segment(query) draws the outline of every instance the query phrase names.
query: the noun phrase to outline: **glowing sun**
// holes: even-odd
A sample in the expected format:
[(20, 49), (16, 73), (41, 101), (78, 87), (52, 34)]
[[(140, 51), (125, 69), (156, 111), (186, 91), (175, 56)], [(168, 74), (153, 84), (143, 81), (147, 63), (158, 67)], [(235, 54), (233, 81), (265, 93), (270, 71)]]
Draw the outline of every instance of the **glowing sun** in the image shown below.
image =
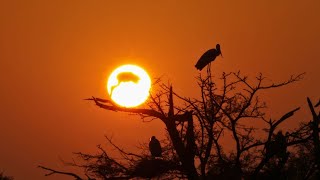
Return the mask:
[(138, 66), (134, 65), (123, 65), (114, 70), (109, 77), (107, 83), (107, 89), (110, 96), (113, 101), (117, 104), (124, 107), (134, 107), (139, 105), (146, 101), (149, 95), (149, 91), (151, 87), (151, 81), (149, 76), (145, 70)]

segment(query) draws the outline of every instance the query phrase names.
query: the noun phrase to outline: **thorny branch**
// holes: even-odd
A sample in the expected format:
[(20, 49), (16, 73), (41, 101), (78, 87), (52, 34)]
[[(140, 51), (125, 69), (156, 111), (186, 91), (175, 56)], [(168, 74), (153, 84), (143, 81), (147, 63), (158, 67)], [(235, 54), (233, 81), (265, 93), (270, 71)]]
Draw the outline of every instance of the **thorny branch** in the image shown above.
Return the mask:
[[(266, 103), (260, 100), (259, 95), (260, 91), (284, 86), (293, 83), (302, 79), (304, 73), (295, 76), (291, 76), (288, 80), (278, 83), (265, 83), (265, 77), (259, 74), (252, 83), (247, 76), (243, 76), (240, 72), (234, 73), (223, 73), (220, 79), (221, 83), (217, 81), (213, 81), (211, 75), (203, 78), (199, 75), (198, 84), (200, 88), (200, 98), (192, 98), (184, 97), (174, 92), (171, 85), (159, 84), (160, 90), (154, 94), (150, 94), (150, 99), (147, 105), (150, 108), (127, 108), (118, 106), (110, 100), (106, 100), (94, 97), (87, 99), (95, 102), (98, 107), (108, 110), (125, 112), (137, 114), (144, 118), (160, 119), (166, 125), (168, 133), (168, 138), (171, 143), (169, 152), (173, 158), (181, 162), (184, 169), (184, 173), (193, 172), (186, 175), (190, 178), (197, 178), (198, 173), (204, 178), (216, 167), (211, 165), (220, 165), (230, 163), (229, 168), (235, 168), (241, 177), (244, 173), (258, 173), (269, 161), (263, 158), (266, 145), (271, 142), (275, 131), (279, 126), (283, 122), (295, 114), (300, 108), (294, 109), (275, 121), (269, 121), (265, 120), (265, 113)], [(306, 124), (298, 129), (286, 133), (287, 142), (287, 146), (293, 146), (310, 141), (312, 137), (308, 132), (310, 125)], [(128, 153), (114, 144), (110, 138), (106, 137), (108, 142), (121, 154), (123, 159), (130, 163), (129, 164), (134, 165), (137, 160), (145, 157), (137, 154)], [(262, 130), (246, 124), (244, 120), (248, 120), (253, 123), (256, 119), (267, 123), (268, 128), (264, 128), (267, 138), (264, 140), (256, 136), (256, 131)], [(108, 162), (112, 162), (118, 169), (119, 174), (112, 177), (122, 177), (125, 173), (128, 178), (128, 166), (124, 165), (108, 156), (105, 150), (98, 146), (105, 158), (109, 158)], [(225, 134), (230, 134), (235, 145), (235, 151), (229, 153), (225, 152), (221, 143), (221, 139), (225, 137)], [(200, 161), (200, 172), (197, 173), (193, 156)], [(187, 153), (191, 153), (189, 159), (185, 157)], [(222, 173), (226, 170), (221, 169), (218, 173)], [(252, 162), (260, 160), (257, 164)], [(174, 103), (173, 99), (173, 95), (176, 99)], [(195, 116), (195, 121), (191, 118)]]

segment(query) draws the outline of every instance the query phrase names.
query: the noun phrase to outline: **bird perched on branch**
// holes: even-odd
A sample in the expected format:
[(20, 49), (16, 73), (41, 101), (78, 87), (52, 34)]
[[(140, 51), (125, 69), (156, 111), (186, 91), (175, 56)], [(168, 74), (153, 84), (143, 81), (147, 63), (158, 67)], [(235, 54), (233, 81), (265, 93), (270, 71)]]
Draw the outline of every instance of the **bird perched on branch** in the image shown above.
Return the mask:
[(277, 157), (281, 158), (285, 158), (285, 157), (287, 154), (287, 141), (286, 136), (283, 135), (282, 131), (279, 131), (275, 136), (273, 141), (271, 141), (268, 145), (267, 143), (266, 150), (266, 155), (269, 159), (270, 158), (276, 155)]
[(156, 138), (155, 136), (152, 136), (149, 143), (149, 149), (150, 151), (152, 156), (155, 157), (161, 157), (162, 151), (160, 143)]
[(213, 61), (214, 61), (217, 56), (221, 55), (223, 58), (222, 53), (220, 48), (220, 44), (217, 44), (216, 47), (216, 49), (211, 49), (207, 51), (202, 55), (198, 61), (195, 66), (197, 69), (201, 71), (202, 69)]

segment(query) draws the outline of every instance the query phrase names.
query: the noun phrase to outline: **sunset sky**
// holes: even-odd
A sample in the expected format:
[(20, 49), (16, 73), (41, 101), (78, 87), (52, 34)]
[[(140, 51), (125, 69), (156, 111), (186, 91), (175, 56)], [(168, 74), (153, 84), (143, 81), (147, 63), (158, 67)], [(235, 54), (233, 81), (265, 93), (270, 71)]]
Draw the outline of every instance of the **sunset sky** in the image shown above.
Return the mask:
[(276, 118), (298, 106), (304, 107), (291, 122), (311, 119), (310, 113), (306, 107), (307, 95), (315, 102), (320, 98), (320, 52), (320, 0), (284, 0), (280, 1), (274, 0), (213, 1), (133, 0), (108, 1), (104, 0), (0, 0), (0, 131), (0, 170), (18, 179), (57, 179), (57, 176), (44, 177), (44, 172), (36, 167), (42, 165), (61, 170), (66, 169), (59, 159), (71, 160), (72, 152), (96, 152), (96, 144), (105, 144), (104, 135), (112, 135), (117, 144), (125, 148), (133, 149), (139, 143), (148, 141), (152, 134), (161, 137), (165, 133), (164, 126), (159, 122), (143, 123), (137, 116), (106, 111), (83, 99), (93, 96), (104, 98), (108, 98), (105, 86), (107, 77), (116, 67), (128, 63), (140, 65), (150, 74), (151, 78), (162, 77), (165, 81), (173, 84), (174, 90), (184, 96), (194, 97), (198, 94), (195, 76), (199, 73), (194, 66), (199, 57), (207, 50), (215, 47), (216, 43), (220, 43), (224, 58), (218, 58), (212, 65), (213, 75), (218, 76), (224, 71), (241, 71), (245, 74), (253, 76), (260, 72), (267, 76), (270, 82), (284, 80), (294, 74), (306, 72), (305, 78), (299, 82), (263, 95), (269, 102), (270, 118)]

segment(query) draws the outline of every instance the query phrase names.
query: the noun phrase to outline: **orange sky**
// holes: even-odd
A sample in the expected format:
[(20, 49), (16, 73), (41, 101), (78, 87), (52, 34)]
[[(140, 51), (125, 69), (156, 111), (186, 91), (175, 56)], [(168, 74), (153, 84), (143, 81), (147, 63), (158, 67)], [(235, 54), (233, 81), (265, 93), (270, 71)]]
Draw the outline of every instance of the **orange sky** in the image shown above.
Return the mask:
[[(58, 157), (69, 160), (73, 151), (94, 152), (97, 144), (104, 143), (104, 136), (113, 134), (116, 141), (125, 147), (132, 147), (138, 143), (147, 141), (151, 135), (160, 135), (165, 133), (161, 122), (143, 123), (137, 117), (119, 113), (105, 111), (82, 99), (92, 96), (106, 97), (105, 80), (114, 68), (125, 63), (133, 63), (141, 65), (154, 77), (164, 76), (166, 80), (172, 82), (176, 91), (187, 96), (195, 96), (196, 92), (195, 76), (199, 73), (193, 66), (202, 53), (220, 43), (224, 57), (217, 60), (212, 67), (215, 75), (219, 75), (222, 71), (240, 70), (250, 76), (260, 72), (275, 80), (285, 79), (291, 75), (303, 72), (307, 73), (303, 81), (285, 88), (271, 91), (268, 95), (271, 117), (276, 118), (297, 106), (304, 106), (308, 95), (315, 101), (319, 99), (320, 59), (320, 0), (301, 1), (295, 0), (278, 1), (274, 0), (212, 1), (160, 1), (141, 0), (133, 1), (86, 1), (30, 0), (26, 1), (10, 0), (0, 0), (0, 97), (1, 101), (0, 114), (0, 170), (19, 179), (56, 179), (57, 177), (45, 178), (41, 170), (35, 167), (40, 164), (55, 168), (63, 168)], [(310, 116), (307, 109), (300, 112), (297, 117), (307, 120)]]

